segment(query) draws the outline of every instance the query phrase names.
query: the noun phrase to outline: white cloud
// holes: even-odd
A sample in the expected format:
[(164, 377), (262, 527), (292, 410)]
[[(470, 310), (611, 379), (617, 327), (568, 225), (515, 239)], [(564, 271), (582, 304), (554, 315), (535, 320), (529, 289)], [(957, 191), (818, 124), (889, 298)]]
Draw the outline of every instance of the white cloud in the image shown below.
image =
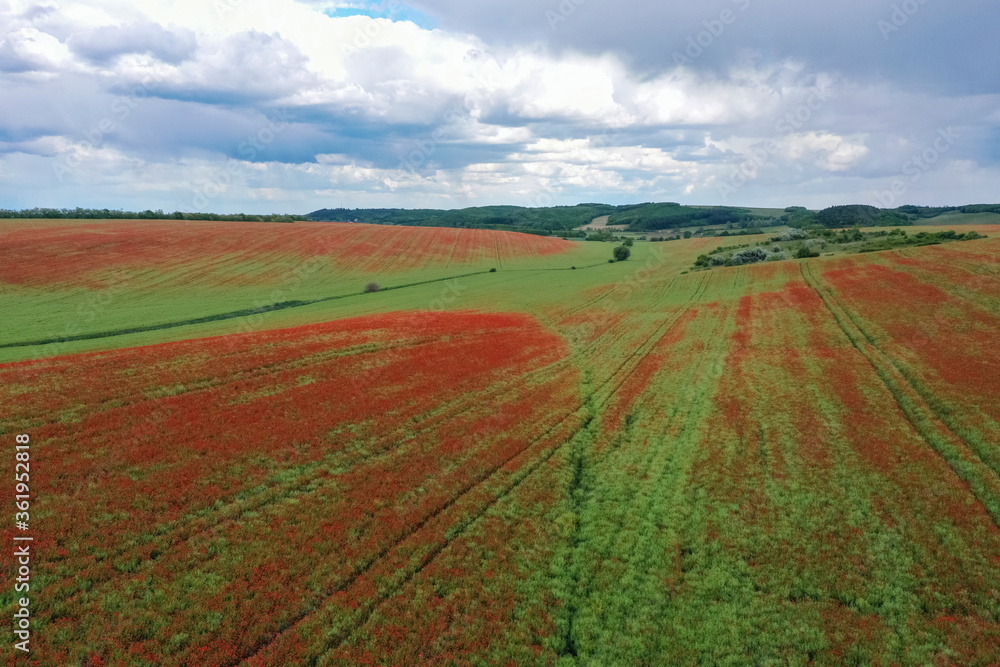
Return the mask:
[(51, 35), (44, 33), (33, 27), (24, 27), (6, 34), (0, 44), (0, 70), (16, 73), (29, 72), (54, 73), (63, 68), (72, 66), (72, 57), (67, 46)]

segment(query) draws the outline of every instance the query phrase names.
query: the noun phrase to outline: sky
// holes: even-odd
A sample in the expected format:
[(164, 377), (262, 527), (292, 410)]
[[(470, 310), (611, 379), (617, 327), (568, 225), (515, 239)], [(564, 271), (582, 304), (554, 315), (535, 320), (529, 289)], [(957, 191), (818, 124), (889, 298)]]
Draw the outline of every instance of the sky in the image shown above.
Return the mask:
[(1000, 50), (995, 46), (1000, 6), (995, 0), (732, 0), (643, 2), (635, 0), (392, 0), (377, 3), (293, 0), (0, 0), (0, 208), (77, 207), (228, 213), (306, 213), (321, 208), (452, 208), (496, 204), (530, 206), (671, 201), (687, 204), (811, 208), (857, 203), (880, 206), (1000, 203)]

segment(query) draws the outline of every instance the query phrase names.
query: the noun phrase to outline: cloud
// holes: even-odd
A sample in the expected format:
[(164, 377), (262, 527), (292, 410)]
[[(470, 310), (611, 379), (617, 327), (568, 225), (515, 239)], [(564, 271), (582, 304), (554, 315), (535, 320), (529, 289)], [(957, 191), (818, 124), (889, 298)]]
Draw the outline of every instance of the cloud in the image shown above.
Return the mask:
[(25, 27), (7, 34), (0, 44), (0, 71), (14, 74), (31, 73), (54, 73), (71, 61), (69, 49), (55, 38), (32, 27)]
[(315, 85), (316, 77), (308, 68), (308, 59), (296, 46), (279, 35), (249, 30), (211, 41), (205, 40), (195, 57), (175, 67), (151, 75), (158, 81), (153, 94), (162, 97), (205, 103), (228, 104), (247, 104), (272, 102), (298, 93)]
[[(945, 91), (949, 94), (991, 94), (1000, 92), (1000, 51), (992, 47), (992, 33), (1000, 21), (1000, 5), (974, 0), (907, 2), (845, 0), (835, 3), (803, 3), (798, 0), (730, 0), (708, 5), (677, 0), (650, 3), (639, 0), (622, 0), (612, 3), (589, 0), (482, 0), (473, 4), (462, 0), (413, 0), (414, 5), (437, 18), (444, 29), (472, 32), (493, 43), (547, 43), (557, 50), (567, 49), (594, 54), (618, 53), (641, 71), (661, 73), (675, 66), (674, 56), (707, 31), (703, 51), (692, 64), (697, 70), (721, 72), (744, 53), (756, 53), (774, 63), (789, 59), (805, 63), (809, 69), (837, 72), (854, 80), (891, 80), (913, 89)], [(886, 38), (879, 22), (887, 22), (896, 29)], [(725, 10), (731, 13), (732, 21), (724, 24), (719, 20)]]
[(89, 61), (104, 64), (119, 56), (127, 54), (147, 54), (167, 63), (177, 65), (191, 57), (197, 46), (196, 36), (192, 31), (184, 29), (170, 30), (154, 23), (134, 23), (123, 26), (104, 26), (82, 33), (74, 34), (67, 44), (74, 53)]
[[(308, 210), (330, 205), (441, 206), (500, 203), (663, 200), (718, 204), (718, 187), (765, 146), (767, 155), (738, 195), (740, 204), (809, 205), (866, 197), (899, 174), (904, 163), (931, 142), (941, 128), (952, 127), (961, 137), (922, 179), (915, 200), (969, 193), (972, 201), (992, 198), (987, 184), (1000, 162), (1000, 58), (987, 37), (1000, 9), (968, 1), (925, 3), (887, 34), (878, 21), (893, 20), (893, 5), (849, 0), (837, 5), (793, 5), (791, 0), (726, 0), (713, 7), (689, 3), (573, 2), (419, 0), (393, 3), (275, 0), (145, 0), (78, 0), (68, 3), (9, 0), (0, 9), (7, 31), (0, 42), (0, 86), (15, 103), (0, 106), (0, 206), (52, 204), (191, 209), (196, 193), (220, 190), (208, 203), (220, 210)], [(277, 113), (282, 117), (280, 133), (270, 128)]]

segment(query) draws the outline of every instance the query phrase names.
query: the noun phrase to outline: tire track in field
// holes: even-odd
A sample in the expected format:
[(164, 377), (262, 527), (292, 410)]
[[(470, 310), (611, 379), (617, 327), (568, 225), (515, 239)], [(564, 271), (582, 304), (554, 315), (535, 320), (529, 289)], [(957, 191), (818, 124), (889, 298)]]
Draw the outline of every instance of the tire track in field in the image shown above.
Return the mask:
[[(482, 511), (484, 512), (494, 503), (491, 503), (485, 507)], [(622, 379), (622, 380), (619, 384), (619, 385), (624, 382), (627, 378), (627, 374), (626, 373), (626, 377)], [(613, 380), (613, 378), (609, 378), (607, 382), (602, 384), (607, 384)], [(295, 493), (296, 489), (293, 489), (288, 492), (291, 493)], [(430, 562), (433, 558), (431, 558), (426, 562)], [(637, 354), (633, 354), (633, 357), (638, 356)], [(522, 454), (520, 454), (516, 454), (513, 456), (518, 456)], [(225, 517), (222, 517), (222, 520), (225, 521)], [(625, 364), (625, 363), (621, 364), (624, 368)], [(521, 453), (522, 453), (526, 450), (521, 450)], [(445, 415), (442, 419), (446, 418), (446, 416)], [(442, 545), (441, 549), (445, 548)], [(613, 392), (615, 390), (612, 390), (612, 394)], [(678, 317), (680, 314), (679, 312)], [(287, 495), (289, 494), (284, 494)], [(429, 520), (431, 519), (426, 519)]]
[[(529, 471), (510, 488), (501, 493), (494, 501), (487, 505), (452, 538), (441, 545), (400, 583), (374, 603), (361, 619), (353, 624), (348, 630), (338, 633), (339, 640), (336, 646), (330, 646), (324, 651), (323, 655), (340, 647), (373, 616), (379, 607), (428, 566), (455, 539), (462, 536), (472, 525), (557, 452), (566, 445), (589, 440), (585, 433), (599, 425), (599, 420), (594, 419), (592, 415), (605, 407), (618, 390), (633, 374), (641, 362), (655, 346), (681, 319), (707, 288), (707, 281), (702, 281), (706, 284), (695, 292), (686, 307), (682, 308), (656, 330), (645, 340), (641, 350), (635, 352), (609, 377), (601, 383), (599, 390), (603, 390), (614, 381), (619, 372), (623, 372), (623, 377), (599, 402), (595, 402), (597, 390), (590, 392), (574, 414), (591, 412), (591, 417), (585, 420), (582, 426), (575, 431), (573, 436), (552, 448), (550, 452), (530, 467)], [(625, 368), (633, 357), (637, 362), (630, 368)], [(322, 661), (322, 654), (317, 660), (308, 664), (314, 665)]]
[[(323, 655), (339, 647), (359, 628), (367, 622), (383, 602), (398, 593), (399, 589), (424, 569), (453, 541), (464, 534), (473, 524), (564, 446), (579, 439), (581, 432), (593, 427), (593, 418), (584, 418), (582, 424), (577, 426), (572, 434), (527, 468), (525, 474), (514, 484), (503, 490), (487, 503), (453, 535), (437, 545), (403, 581), (385, 590), (378, 600), (364, 606), (363, 618), (356, 620), (330, 640), (326, 641), (319, 654), (306, 663), (313, 667), (321, 660)], [(595, 405), (595, 410), (603, 406), (626, 381), (649, 351), (682, 316), (708, 287), (708, 282), (704, 278), (686, 306), (662, 324), (648, 336), (642, 346), (625, 359), (614, 373), (601, 383), (600, 387), (583, 400), (577, 408), (520, 453), (525, 452), (575, 416), (580, 415), (597, 395), (598, 390), (602, 390), (612, 384), (617, 376), (623, 373), (623, 377), (601, 401)], [(356, 577), (333, 592), (317, 608), (305, 613), (275, 637), (260, 644), (256, 651), (241, 658), (238, 663), (226, 663), (231, 666), (235, 664), (243, 665), (257, 658), (284, 635), (294, 630), (295, 626), (314, 614), (321, 613), (324, 605), (338, 593), (347, 589), (389, 553), (410, 539), (416, 531), (412, 531), (394, 544), (388, 547)], [(504, 463), (475, 486), (463, 492), (462, 496), (466, 496), (485, 483), (508, 463)], [(441, 514), (445, 508), (432, 517), (428, 518), (424, 524)], [(458, 502), (461, 496), (450, 501), (450, 506)], [(625, 368), (634, 360), (631, 368)]]
[[(673, 448), (667, 457), (655, 483), (647, 487), (646, 504), (642, 511), (642, 516), (652, 515), (660, 498), (657, 489), (664, 489), (670, 497), (663, 503), (670, 508), (678, 508), (684, 505), (685, 495), (692, 493), (688, 486), (691, 471), (697, 459), (699, 427), (704, 424), (714, 406), (714, 401), (708, 399), (718, 395), (723, 368), (716, 364), (724, 364), (723, 358), (730, 339), (725, 333), (730, 327), (731, 312), (718, 314), (719, 322), (710, 339), (715, 343), (712, 350), (703, 352), (711, 354), (711, 358), (703, 361), (710, 366), (702, 369), (703, 376), (700, 384), (692, 389), (693, 395), (689, 397), (688, 405), (690, 409), (682, 423)], [(669, 538), (668, 544), (676, 547), (678, 552), (682, 551), (684, 540), (682, 536), (684, 530), (683, 519), (679, 525), (663, 524)], [(671, 609), (669, 601), (673, 593), (654, 616), (663, 623)], [(683, 569), (677, 585), (683, 584), (687, 574)], [(656, 661), (651, 658), (651, 665)], [(655, 650), (650, 646), (651, 653)]]
[(970, 444), (948, 426), (934, 407), (936, 400), (914, 385), (889, 354), (880, 349), (840, 303), (831, 288), (822, 289), (820, 281), (812, 274), (811, 262), (802, 262), (799, 268), (805, 281), (817, 294), (856, 350), (866, 358), (895, 400), (901, 411), (917, 433), (946, 461), (960, 479), (968, 484), (972, 493), (984, 506), (996, 525), (1000, 528), (1000, 478), (995, 471), (986, 465)]
[(514, 481), (495, 495), (492, 501), (482, 506), (468, 518), (451, 538), (442, 541), (423, 557), (415, 569), (407, 574), (390, 589), (369, 604), (365, 604), (360, 618), (353, 619), (349, 626), (332, 639), (310, 665), (317, 665), (330, 652), (339, 648), (363, 627), (386, 601), (400, 592), (405, 586), (422, 572), (446, 549), (456, 540), (462, 537), (483, 517), (514, 491), (554, 456), (564, 445), (575, 437), (576, 431), (560, 443), (543, 452), (537, 460), (513, 476)]
[[(563, 314), (564, 319), (573, 316), (579, 312), (589, 308), (600, 301), (613, 295), (617, 296), (617, 291), (633, 286), (637, 281), (620, 281), (612, 284), (610, 289), (575, 307)], [(661, 295), (669, 295), (671, 290), (681, 277), (679, 275), (672, 278), (663, 289)], [(598, 264), (597, 266), (603, 266), (603, 264)]]
[(451, 267), (455, 262), (455, 254), (461, 240), (461, 234), (457, 232), (455, 234), (455, 239), (448, 254), (447, 260), (443, 265), (445, 269), (451, 268)]
[[(142, 566), (155, 562), (176, 548), (196, 537), (239, 520), (248, 512), (255, 512), (290, 498), (303, 498), (321, 489), (324, 485), (312, 486), (330, 469), (342, 463), (355, 466), (397, 454), (397, 450), (414, 442), (419, 442), (419, 437), (438, 427), (452, 417), (475, 405), (479, 405), (505, 393), (512, 387), (522, 385), (529, 377), (558, 372), (569, 360), (563, 359), (519, 377), (501, 382), (482, 392), (464, 395), (424, 418), (417, 429), (412, 431), (413, 437), (407, 440), (400, 436), (411, 432), (411, 424), (407, 423), (369, 443), (374, 448), (369, 454), (361, 456), (348, 452), (337, 452), (323, 459), (300, 467), (301, 472), (294, 479), (275, 485), (265, 481), (252, 488), (234, 492), (221, 506), (214, 504), (193, 512), (193, 516), (177, 521), (166, 531), (146, 542), (138, 543), (136, 539), (125, 543), (103, 560), (84, 569), (58, 575), (58, 579), (72, 576), (79, 582), (82, 578), (90, 582), (91, 588), (104, 586), (130, 573), (119, 571), (112, 576), (97, 580), (86, 578), (94, 571), (104, 571), (103, 563), (128, 557), (130, 550), (152, 548), (153, 556), (140, 561)], [(68, 592), (60, 597), (60, 604), (70, 602), (80, 591), (81, 586), (78, 582), (73, 588), (59, 590)], [(53, 563), (67, 567), (76, 560), (89, 558), (89, 553), (75, 558), (53, 559)], [(286, 469), (274, 474), (280, 476), (288, 473)], [(388, 443), (395, 446), (375, 448)]]
[[(589, 468), (607, 456), (609, 451), (588, 466), (589, 452), (593, 447), (596, 430), (602, 421), (594, 418), (636, 371), (641, 363), (662, 339), (684, 316), (709, 288), (711, 274), (704, 274), (689, 300), (658, 327), (590, 394), (589, 400), (592, 404), (592, 416), (572, 443), (574, 450), (570, 464), (574, 469), (574, 475), (568, 492), (573, 513), (579, 517), (584, 493), (584, 481)], [(576, 647), (572, 640), (572, 624), (578, 609), (572, 597), (567, 602), (568, 628), (560, 654), (564, 656), (576, 656)], [(621, 372), (623, 377), (603, 398), (599, 398), (599, 392), (612, 383)], [(602, 339), (608, 336), (609, 332), (579, 353), (581, 357), (586, 358), (586, 352), (594, 347)], [(574, 530), (571, 554), (576, 548), (579, 530), (579, 524)], [(570, 584), (570, 590), (576, 590), (579, 584), (578, 579)]]
[[(295, 360), (276, 361), (248, 368), (226, 378), (214, 376), (183, 382), (184, 391), (171, 391), (171, 386), (161, 387), (154, 393), (134, 394), (136, 400), (128, 400), (131, 396), (106, 398), (83, 406), (86, 410), (83, 414), (90, 415), (208, 390), (231, 383), (257, 380), (267, 376), (354, 356), (415, 348), (439, 340), (432, 335), (408, 339), (364, 343), (310, 354)], [(0, 429), (0, 434), (45, 426), (54, 423), (50, 419), (53, 413), (48, 413), (26, 419), (30, 421), (19, 421)], [(482, 335), (482, 331), (452, 334), (452, 340), (464, 340)], [(234, 356), (239, 353), (222, 357)]]
[[(935, 287), (977, 309), (994, 316), (1000, 315), (1000, 295), (995, 296), (981, 291), (973, 287), (964, 286), (945, 273), (937, 272), (930, 268), (923, 265), (905, 264), (906, 272), (918, 278), (919, 282)], [(951, 262), (948, 266), (969, 275), (973, 279), (984, 282), (998, 280), (993, 274), (980, 272), (971, 267)], [(910, 258), (915, 254), (896, 253), (901, 257)], [(897, 267), (885, 266), (891, 270), (896, 270)], [(925, 258), (918, 256), (914, 259), (920, 260)], [(976, 298), (970, 298), (970, 293), (974, 294)]]
[[(701, 282), (695, 286), (694, 290), (688, 300), (682, 304), (657, 328), (638, 346), (622, 362), (612, 373), (607, 382), (634, 360), (636, 367), (659, 341), (674, 325), (681, 318), (696, 304), (707, 291), (711, 283), (711, 272), (706, 272), (702, 274)], [(600, 345), (603, 339), (611, 334), (613, 328), (581, 350), (581, 354), (589, 354)], [(627, 375), (611, 392), (616, 392), (627, 379)], [(629, 375), (634, 371), (634, 367), (629, 371)], [(606, 384), (602, 381), (601, 388)], [(620, 326), (626, 326), (623, 322)]]
[[(978, 442), (978, 437), (974, 434), (970, 434), (962, 424), (951, 418), (941, 401), (932, 391), (928, 389), (914, 376), (905, 363), (892, 354), (882, 349), (874, 337), (864, 329), (864, 319), (854, 313), (848, 308), (831, 287), (827, 285), (826, 290), (831, 300), (841, 313), (871, 346), (877, 350), (892, 367), (892, 368), (920, 398), (925, 403), (931, 414), (968, 448), (1000, 479), (1000, 464), (995, 453), (989, 450), (984, 451), (985, 446)], [(817, 284), (821, 284), (819, 280), (809, 274)]]
[[(673, 403), (670, 412), (651, 439), (646, 456), (639, 459), (642, 473), (635, 476), (640, 481), (628, 492), (623, 493), (616, 502), (628, 506), (644, 500), (645, 508), (638, 512), (623, 512), (617, 525), (607, 534), (601, 533), (601, 544), (596, 545), (601, 556), (607, 556), (606, 547), (614, 543), (623, 530), (626, 515), (646, 516), (657, 499), (656, 492), (668, 475), (676, 477), (689, 469), (693, 459), (689, 456), (677, 465), (671, 466), (679, 454), (694, 454), (690, 448), (682, 452), (678, 446), (668, 446), (667, 439), (678, 418), (683, 419), (677, 443), (684, 443), (693, 429), (702, 422), (706, 409), (692, 410), (695, 405), (704, 404), (704, 397), (712, 390), (714, 374), (713, 365), (717, 363), (717, 355), (724, 347), (724, 339), (720, 334), (726, 327), (728, 314), (719, 316), (707, 339), (714, 343), (713, 348), (701, 352), (692, 370), (699, 381), (690, 382)], [(570, 615), (561, 656), (577, 658), (581, 650), (573, 634), (576, 618), (582, 609), (588, 607), (589, 597), (584, 595), (568, 604)], [(574, 562), (567, 564), (567, 570), (574, 573), (573, 580), (567, 588), (572, 591), (589, 590), (589, 586), (582, 586), (582, 573), (581, 543), (576, 543), (569, 553)], [(586, 498), (594, 493), (594, 489), (587, 490), (582, 484), (578, 489), (581, 497), (574, 505), (573, 513), (580, 518), (576, 530), (578, 535), (585, 515)], [(610, 449), (593, 458), (592, 465), (595, 470), (615, 453)], [(593, 552), (595, 545), (590, 544), (584, 552)], [(653, 390), (648, 388), (643, 394), (648, 395)], [(648, 479), (654, 468), (656, 469), (652, 479)], [(704, 293), (704, 288), (697, 297)]]
[[(580, 413), (578, 409), (559, 418), (558, 422), (548, 427), (541, 435), (497, 465), (487, 470), (463, 488), (452, 498), (407, 531), (393, 544), (388, 545), (342, 581), (325, 591), (316, 608), (299, 613), (288, 625), (271, 638), (265, 638), (255, 646), (253, 650), (224, 664), (230, 667), (253, 660), (288, 633), (293, 632), (298, 625), (315, 614), (322, 613), (327, 603), (339, 593), (345, 592), (357, 583), (360, 578), (382, 562), (385, 558), (411, 540), (416, 534), (443, 515), (450, 509), (478, 491), (518, 458), (528, 453)], [(515, 483), (509, 484), (486, 500), (480, 508), (463, 521), (461, 516), (457, 517), (459, 529), (436, 545), (422, 559), (416, 570), (405, 575), (407, 581), (423, 569), (452, 541), (465, 533), (467, 528), (548, 459), (566, 443), (564, 439), (560, 444), (553, 445), (532, 464), (525, 467), (523, 474), (514, 473)], [(368, 604), (364, 601), (359, 602), (358, 608), (366, 607), (368, 617), (379, 604), (395, 594), (401, 584), (396, 584), (379, 595), (378, 600)], [(310, 658), (306, 664), (314, 666), (324, 653), (336, 648), (326, 641), (319, 654)], [(354, 622), (342, 634), (346, 635), (361, 623)]]

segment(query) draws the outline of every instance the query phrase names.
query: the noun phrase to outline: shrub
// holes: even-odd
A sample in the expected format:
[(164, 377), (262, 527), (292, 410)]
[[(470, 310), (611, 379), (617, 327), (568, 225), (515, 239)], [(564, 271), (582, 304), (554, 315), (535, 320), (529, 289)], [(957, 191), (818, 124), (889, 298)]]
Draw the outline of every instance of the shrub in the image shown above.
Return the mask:
[(624, 245), (615, 247), (613, 253), (615, 261), (624, 261), (628, 260), (631, 254), (631, 250)]
[(767, 260), (768, 254), (763, 248), (756, 247), (739, 251), (732, 256), (731, 261), (734, 265), (742, 265), (762, 262)]
[(380, 291), (380, 288), (378, 284), (374, 282), (371, 282), (366, 285), (365, 289), (365, 293), (374, 293)]
[(795, 257), (798, 259), (803, 259), (819, 257), (820, 253), (812, 250), (809, 246), (804, 246), (795, 253)]
[(497, 269), (495, 268), (491, 268), (489, 272), (492, 273), (496, 273), (497, 271)]
[(630, 248), (634, 246), (634, 240), (631, 238), (627, 238), (623, 241), (623, 245)]
[(780, 241), (790, 241), (804, 239), (809, 236), (807, 232), (797, 228), (791, 228), (777, 238)]

